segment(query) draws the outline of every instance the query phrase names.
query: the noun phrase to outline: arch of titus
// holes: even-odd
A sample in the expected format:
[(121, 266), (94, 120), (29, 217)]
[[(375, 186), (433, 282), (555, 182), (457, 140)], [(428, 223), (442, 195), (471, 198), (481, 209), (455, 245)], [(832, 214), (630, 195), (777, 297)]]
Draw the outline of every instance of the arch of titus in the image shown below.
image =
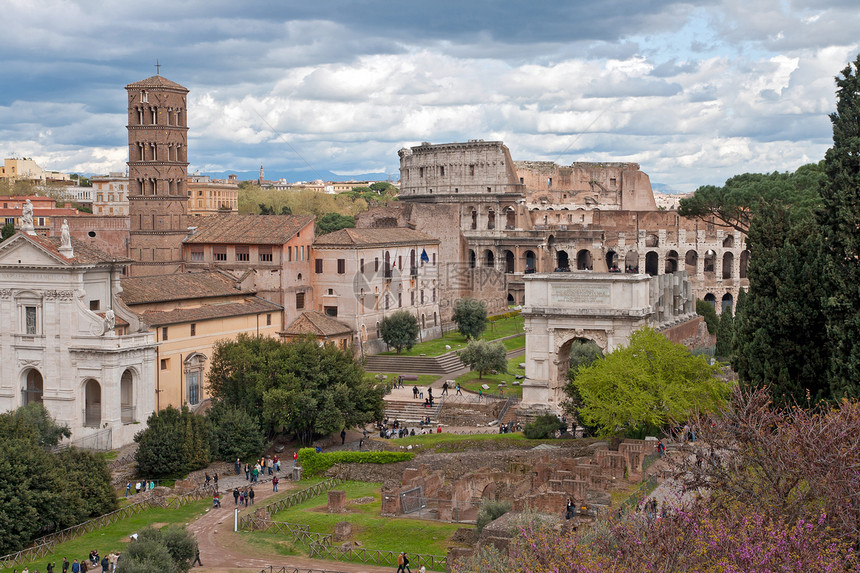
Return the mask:
[(525, 355), (525, 379), (523, 385), (523, 407), (547, 407), (558, 412), (566, 396), (563, 389), (567, 381), (571, 343), (576, 340), (592, 340), (606, 353), (628, 344), (631, 334), (643, 326), (650, 326), (662, 332), (674, 341), (691, 345), (703, 338), (702, 321), (695, 312), (691, 286), (684, 271), (660, 275), (583, 272), (530, 274), (524, 276), (526, 305), (521, 312), (525, 319), (526, 346)]

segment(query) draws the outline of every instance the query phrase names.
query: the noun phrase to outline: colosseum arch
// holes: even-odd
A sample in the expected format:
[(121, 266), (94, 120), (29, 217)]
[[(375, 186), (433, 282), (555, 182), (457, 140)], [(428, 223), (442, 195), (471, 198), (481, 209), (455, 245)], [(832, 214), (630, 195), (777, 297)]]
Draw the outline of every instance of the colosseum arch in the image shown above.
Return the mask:
[(734, 254), (731, 252), (725, 252), (723, 256), (722, 265), (722, 279), (728, 279), (732, 278), (733, 274)]
[(687, 272), (690, 277), (695, 277), (697, 273), (698, 261), (698, 251), (691, 249), (686, 252), (685, 257), (685, 267)]
[(587, 249), (580, 249), (577, 254), (577, 270), (593, 270), (593, 261), (591, 252)]
[(664, 271), (665, 274), (670, 274), (676, 272), (678, 269), (678, 253), (674, 250), (670, 250), (666, 255), (664, 266), (665, 266)]
[(657, 252), (653, 251), (646, 252), (645, 267), (645, 273), (652, 276), (655, 276), (659, 274), (659, 256)]

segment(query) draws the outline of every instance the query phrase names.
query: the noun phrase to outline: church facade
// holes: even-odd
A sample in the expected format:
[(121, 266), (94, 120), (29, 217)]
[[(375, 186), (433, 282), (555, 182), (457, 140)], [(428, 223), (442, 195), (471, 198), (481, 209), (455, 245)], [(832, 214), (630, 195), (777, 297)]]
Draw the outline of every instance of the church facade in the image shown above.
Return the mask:
[(70, 426), (73, 444), (100, 449), (116, 448), (131, 442), (153, 411), (156, 346), (155, 338), (117, 298), (121, 291), (120, 280), (123, 265), (129, 263), (69, 238), (67, 230), (64, 238), (48, 238), (20, 232), (0, 244), (0, 315), (6, 327), (0, 333), (0, 412), (32, 403), (42, 403), (58, 423)]

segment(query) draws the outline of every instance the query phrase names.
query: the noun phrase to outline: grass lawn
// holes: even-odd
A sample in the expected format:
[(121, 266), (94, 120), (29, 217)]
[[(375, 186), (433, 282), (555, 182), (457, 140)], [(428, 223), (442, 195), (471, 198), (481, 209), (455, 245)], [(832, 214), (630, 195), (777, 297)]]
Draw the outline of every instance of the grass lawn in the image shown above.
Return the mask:
[[(124, 551), (130, 535), (151, 524), (167, 525), (174, 524), (185, 525), (204, 513), (206, 508), (211, 506), (211, 500), (200, 500), (177, 509), (151, 508), (126, 519), (57, 545), (55, 553), (30, 563), (20, 564), (15, 567), (19, 571), (26, 567), (32, 572), (36, 570), (44, 572), (49, 561), (55, 562), (56, 567), (55, 571), (60, 571), (63, 557), (67, 558), (70, 563), (76, 558), (80, 560), (87, 558), (91, 550), (96, 549), (102, 557), (113, 551)], [(12, 571), (11, 567), (0, 571)]]
[[(524, 356), (518, 356), (508, 360), (508, 373), (504, 374), (485, 374), (484, 377), (479, 379), (477, 372), (469, 372), (458, 377), (456, 379), (464, 389), (477, 393), (482, 384), (487, 384), (491, 389), (483, 391), (486, 393), (499, 394), (499, 382), (505, 381), (507, 385), (504, 389), (504, 394), (518, 397), (522, 397), (522, 390), (521, 386), (515, 386), (511, 383), (515, 381), (515, 375), (524, 376), (524, 369), (519, 368), (519, 364), (525, 361)], [(519, 382), (524, 381), (520, 378)]]
[[(358, 505), (348, 504), (349, 513), (339, 514), (326, 513), (327, 494), (323, 494), (274, 515), (272, 519), (276, 521), (305, 524), (310, 527), (310, 531), (324, 534), (332, 533), (337, 522), (348, 521), (353, 525), (353, 540), (360, 541), (365, 547), (373, 549), (440, 555), (446, 555), (451, 536), (463, 525), (415, 519), (380, 517), (381, 500), (379, 483), (351, 482), (337, 487), (346, 491), (348, 501), (358, 498), (372, 496), (374, 502)], [(301, 547), (294, 542), (282, 547), (279, 551), (295, 551)], [(271, 535), (270, 542), (284, 541), (284, 536)], [(254, 537), (268, 534), (252, 533)]]
[(508, 440), (524, 441), (525, 438), (522, 432), (503, 434), (494, 433), (482, 434), (465, 435), (446, 433), (426, 434), (388, 440), (393, 444), (404, 447), (409, 445), (418, 446), (426, 446), (447, 443), (473, 441), (474, 442)]
[(525, 349), (525, 334), (511, 338), (503, 340), (501, 341), (505, 347), (507, 351), (518, 349)]
[[(404, 380), (404, 387), (418, 385), (429, 385), (440, 377), (439, 375), (427, 374), (419, 374), (417, 381)], [(377, 382), (376, 375), (381, 374), (388, 377), (384, 382), (391, 383), (396, 382), (397, 378), (400, 373), (396, 373), (386, 372), (382, 373), (370, 372), (366, 372), (365, 377), (372, 382)]]
[[(422, 354), (432, 357), (441, 355), (450, 351), (445, 348), (446, 345), (450, 346), (452, 351), (466, 348), (466, 339), (457, 331), (446, 332), (442, 337), (417, 344), (410, 350), (401, 352), (400, 356), (418, 356)], [(481, 338), (485, 340), (494, 340), (508, 336), (523, 333), (524, 320), (522, 316), (518, 315), (489, 323), (487, 329)], [(524, 347), (524, 335), (520, 342), (512, 348)], [(382, 352), (381, 355), (396, 355), (395, 351)]]

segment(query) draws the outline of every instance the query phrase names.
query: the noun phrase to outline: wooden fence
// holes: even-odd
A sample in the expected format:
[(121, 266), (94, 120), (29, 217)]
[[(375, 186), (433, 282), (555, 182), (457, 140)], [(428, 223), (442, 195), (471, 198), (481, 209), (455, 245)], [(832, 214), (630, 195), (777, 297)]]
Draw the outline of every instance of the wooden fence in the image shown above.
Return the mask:
[[(396, 567), (399, 551), (381, 550), (363, 547), (351, 547), (347, 548), (335, 545), (328, 545), (321, 543), (312, 543), (309, 548), (309, 556), (313, 558), (346, 561), (354, 561), (388, 567)], [(410, 563), (410, 568), (416, 570), (423, 565), (429, 570), (446, 571), (447, 557), (434, 555), (409, 553)]]
[(45, 536), (34, 541), (32, 546), (17, 552), (0, 557), (0, 568), (9, 568), (44, 557), (53, 553), (56, 545), (115, 523), (154, 507), (176, 509), (195, 501), (212, 496), (211, 489), (202, 487), (182, 495), (158, 498), (152, 497), (123, 507), (114, 511), (76, 525)]
[[(330, 478), (305, 489), (301, 490), (281, 499), (262, 506), (261, 509), (265, 509), (270, 516), (308, 500), (321, 494), (329, 490), (346, 481), (340, 478)], [(251, 513), (240, 518), (239, 525), (239, 529), (248, 530), (253, 530), (256, 523)]]

